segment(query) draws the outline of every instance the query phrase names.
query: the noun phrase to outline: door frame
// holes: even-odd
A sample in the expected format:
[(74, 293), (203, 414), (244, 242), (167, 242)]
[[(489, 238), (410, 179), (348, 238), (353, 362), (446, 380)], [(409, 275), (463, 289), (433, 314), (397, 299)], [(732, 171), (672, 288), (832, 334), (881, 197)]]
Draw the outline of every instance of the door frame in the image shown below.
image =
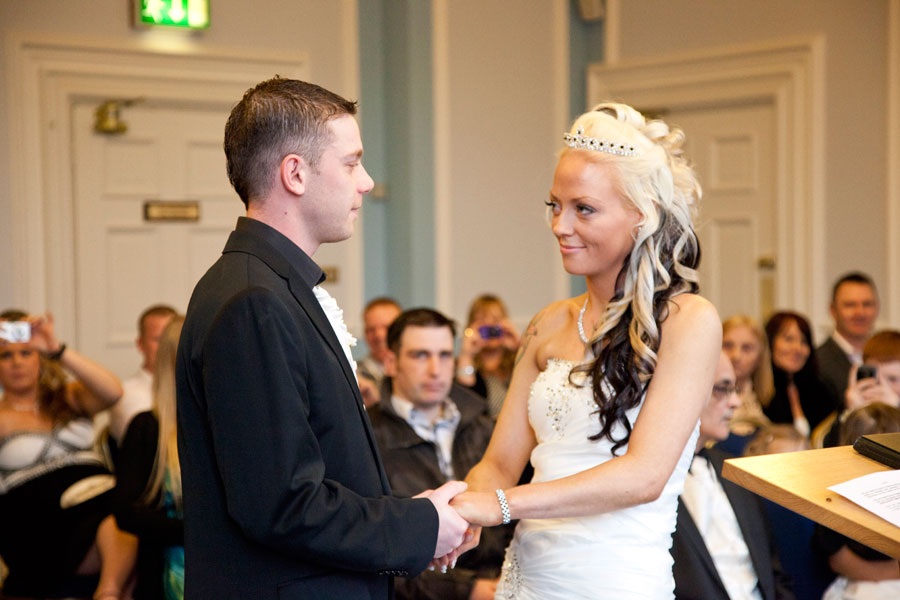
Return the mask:
[[(310, 71), (307, 54), (284, 55), (231, 49), (188, 48), (172, 49), (151, 48), (135, 42), (108, 43), (56, 36), (20, 35), (11, 37), (8, 46), (8, 82), (11, 184), (13, 271), (13, 302), (38, 312), (50, 308), (57, 315), (59, 336), (77, 343), (76, 311), (74, 205), (71, 146), (71, 109), (75, 103), (142, 96), (151, 101), (178, 104), (192, 103), (233, 105), (248, 88), (275, 74), (308, 80)], [(357, 237), (348, 250), (354, 264), (342, 266), (346, 277), (361, 280), (361, 240)]]
[(820, 35), (760, 44), (621, 61), (610, 64), (589, 65), (587, 87), (589, 105), (607, 99), (626, 99), (630, 103), (645, 107), (663, 107), (680, 110), (701, 106), (731, 105), (744, 102), (769, 103), (774, 107), (776, 127), (776, 152), (779, 159), (776, 169), (776, 220), (779, 225), (775, 240), (777, 264), (775, 307), (789, 307), (807, 313), (815, 324), (828, 321), (828, 298), (819, 291), (829, 288), (825, 279), (824, 132), (825, 105), (824, 82), (825, 41)]

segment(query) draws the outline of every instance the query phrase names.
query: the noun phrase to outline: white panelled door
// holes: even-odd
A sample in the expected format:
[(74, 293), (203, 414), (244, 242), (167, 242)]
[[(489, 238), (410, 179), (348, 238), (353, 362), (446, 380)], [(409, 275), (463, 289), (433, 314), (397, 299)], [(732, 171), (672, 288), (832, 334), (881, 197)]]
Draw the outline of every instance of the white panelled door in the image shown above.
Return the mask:
[[(77, 103), (72, 106), (73, 178), (75, 213), (76, 314), (79, 349), (123, 377), (134, 371), (141, 361), (134, 345), (137, 316), (149, 305), (162, 302), (184, 311), (195, 283), (219, 255), (236, 220), (245, 209), (228, 182), (222, 145), (223, 131), (229, 108), (225, 106), (201, 107), (194, 105), (139, 104), (123, 110), (123, 119), (128, 125), (127, 133), (111, 136), (93, 132), (95, 103)], [(144, 202), (150, 200), (197, 201), (200, 217), (197, 222), (149, 222), (144, 219)]]
[(767, 103), (707, 106), (669, 112), (662, 116), (667, 123), (681, 127), (686, 134), (686, 153), (698, 172), (704, 193), (698, 223), (702, 254), (700, 270), (702, 294), (715, 304), (722, 318), (741, 312), (759, 319), (766, 318), (775, 307), (775, 282), (777, 227), (775, 202), (777, 174), (774, 107)]

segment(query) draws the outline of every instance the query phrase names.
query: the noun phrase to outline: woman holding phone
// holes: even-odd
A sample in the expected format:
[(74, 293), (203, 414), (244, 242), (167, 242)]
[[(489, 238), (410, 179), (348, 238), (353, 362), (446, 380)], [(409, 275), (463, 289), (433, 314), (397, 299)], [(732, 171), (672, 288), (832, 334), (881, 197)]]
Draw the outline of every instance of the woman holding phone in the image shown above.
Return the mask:
[(474, 299), (470, 307), (457, 365), (457, 381), (482, 396), (486, 398), (489, 413), (494, 419), (498, 415), (507, 392), (519, 343), (519, 336), (509, 320), (506, 306), (498, 296), (491, 294), (483, 294)]
[(0, 455), (0, 553), (10, 572), (3, 586), (4, 597), (54, 597), (91, 595), (109, 600), (121, 597), (126, 588), (136, 558), (136, 539), (118, 529), (112, 515), (111, 491), (114, 481), (103, 459), (94, 449), (93, 415), (117, 402), (123, 391), (119, 381), (111, 372), (57, 340), (52, 315), (30, 316), (21, 311), (8, 310), (0, 314), (0, 322), (16, 322), (29, 339), (0, 340)]

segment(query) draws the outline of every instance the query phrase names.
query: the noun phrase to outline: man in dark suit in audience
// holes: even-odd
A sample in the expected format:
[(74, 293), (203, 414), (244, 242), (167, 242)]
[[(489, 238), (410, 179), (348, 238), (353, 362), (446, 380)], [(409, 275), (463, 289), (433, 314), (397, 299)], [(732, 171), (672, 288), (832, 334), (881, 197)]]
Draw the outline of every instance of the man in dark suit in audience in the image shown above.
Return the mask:
[(833, 334), (820, 346), (816, 349), (815, 356), (820, 376), (832, 394), (838, 406), (844, 406), (851, 366), (861, 364), (863, 348), (872, 331), (879, 312), (879, 302), (876, 288), (872, 279), (863, 273), (853, 272), (843, 276), (834, 284), (830, 311), (835, 325)]
[(700, 431), (695, 458), (685, 482), (685, 489), (678, 502), (677, 520), (672, 549), (676, 600), (735, 600), (739, 599), (786, 600), (794, 598), (787, 577), (782, 571), (759, 499), (752, 493), (721, 477), (723, 462), (729, 455), (713, 448), (705, 449), (708, 442), (725, 440), (729, 433), (729, 422), (733, 412), (741, 403), (735, 389), (735, 375), (730, 359), (722, 352), (717, 369), (711, 397), (701, 416)]
[[(412, 495), (423, 489), (438, 487), (448, 480), (460, 479), (483, 457), (493, 430), (493, 421), (487, 412), (486, 400), (454, 382), (455, 363), (454, 354), (455, 324), (437, 311), (425, 308), (404, 311), (388, 328), (384, 363), (386, 375), (380, 402), (368, 409), (392, 490), (399, 495)], [(398, 579), (397, 598), (401, 600), (487, 600), (493, 598), (506, 547), (511, 539), (514, 527), (510, 525), (484, 529), (478, 547), (461, 556), (456, 567), (447, 573), (426, 572), (415, 578)]]
[(225, 149), (229, 178), (247, 208), (247, 216), (240, 218), (219, 259), (197, 284), (188, 308), (177, 359), (178, 437), (184, 495), (186, 599), (388, 599), (394, 575), (414, 575), (461, 543), (467, 526), (447, 503), (466, 486), (456, 481), (412, 499), (393, 498), (356, 382), (349, 336), (336, 303), (320, 285), (325, 276), (311, 258), (321, 244), (350, 237), (363, 197), (374, 185), (361, 163), (362, 146), (354, 114), (357, 105), (313, 84), (276, 77), (249, 90), (231, 113), (225, 129)]

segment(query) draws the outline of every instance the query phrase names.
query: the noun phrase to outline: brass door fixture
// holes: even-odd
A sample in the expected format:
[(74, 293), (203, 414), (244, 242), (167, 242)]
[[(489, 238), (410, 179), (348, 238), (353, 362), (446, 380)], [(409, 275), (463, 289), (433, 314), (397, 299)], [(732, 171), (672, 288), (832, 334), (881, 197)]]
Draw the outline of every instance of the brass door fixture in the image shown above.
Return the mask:
[(95, 115), (94, 132), (105, 135), (121, 135), (127, 131), (127, 123), (122, 120), (120, 114), (121, 107), (127, 107), (144, 100), (141, 97), (132, 99), (110, 99), (106, 100), (99, 105), (95, 111)]

